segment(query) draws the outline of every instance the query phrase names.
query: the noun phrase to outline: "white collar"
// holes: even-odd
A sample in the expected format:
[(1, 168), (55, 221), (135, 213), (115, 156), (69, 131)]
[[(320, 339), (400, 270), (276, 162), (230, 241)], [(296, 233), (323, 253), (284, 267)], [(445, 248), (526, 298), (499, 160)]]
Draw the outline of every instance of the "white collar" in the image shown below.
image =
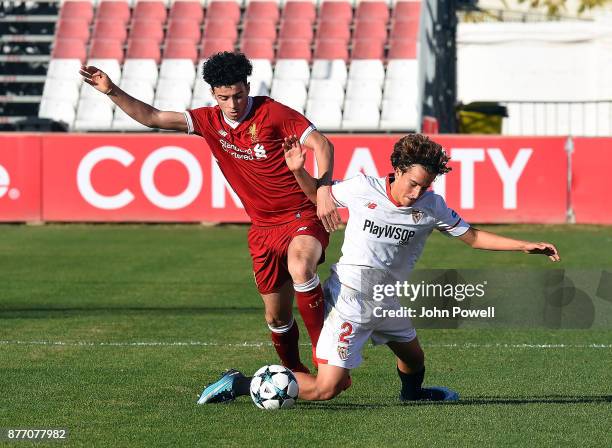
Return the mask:
[(236, 129), (238, 126), (245, 118), (250, 112), (252, 108), (253, 103), (253, 99), (249, 95), (246, 109), (242, 116), (238, 119), (234, 121), (225, 116), (226, 115), (222, 113), (224, 120), (232, 129)]

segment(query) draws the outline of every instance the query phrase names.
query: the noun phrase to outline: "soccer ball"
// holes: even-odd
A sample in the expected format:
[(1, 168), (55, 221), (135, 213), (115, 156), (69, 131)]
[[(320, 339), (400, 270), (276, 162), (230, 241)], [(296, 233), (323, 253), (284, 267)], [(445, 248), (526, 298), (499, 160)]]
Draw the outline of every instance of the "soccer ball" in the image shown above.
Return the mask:
[(250, 391), (251, 397), (256, 406), (262, 409), (267, 409), (271, 410), (280, 409), (287, 409), (293, 407), (298, 395), (298, 384), (294, 375), (290, 370), (283, 366), (277, 365), (266, 365), (258, 370), (254, 375), (250, 384)]

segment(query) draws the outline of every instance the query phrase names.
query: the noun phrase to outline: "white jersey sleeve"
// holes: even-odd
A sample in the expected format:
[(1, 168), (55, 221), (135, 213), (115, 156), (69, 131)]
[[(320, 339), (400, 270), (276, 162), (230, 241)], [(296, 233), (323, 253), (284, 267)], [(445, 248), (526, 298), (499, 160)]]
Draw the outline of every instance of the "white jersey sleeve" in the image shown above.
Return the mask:
[(436, 220), (435, 227), (444, 234), (456, 237), (460, 236), (469, 230), (470, 225), (466, 222), (452, 209), (448, 207), (444, 199), (440, 195), (435, 195), (434, 211), (434, 216)]
[(346, 208), (351, 206), (359, 195), (359, 192), (363, 190), (363, 184), (366, 180), (365, 175), (360, 174), (349, 179), (342, 181), (334, 181), (331, 187), (331, 194), (334, 201), (338, 207)]

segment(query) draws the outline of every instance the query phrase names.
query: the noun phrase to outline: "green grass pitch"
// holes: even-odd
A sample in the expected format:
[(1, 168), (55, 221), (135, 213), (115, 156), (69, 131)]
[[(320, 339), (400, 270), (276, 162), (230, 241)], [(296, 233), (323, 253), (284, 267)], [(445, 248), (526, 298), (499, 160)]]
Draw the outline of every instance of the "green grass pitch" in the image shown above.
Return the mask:
[[(580, 330), (502, 329), (419, 330), (427, 361), (427, 384), (447, 385), (458, 390), (463, 398), (458, 404), (432, 404), (400, 405), (397, 399), (399, 387), (392, 356), (386, 348), (367, 346), (364, 365), (353, 372), (353, 387), (335, 400), (324, 403), (299, 402), (294, 409), (281, 412), (259, 411), (246, 396), (232, 404), (199, 406), (194, 403), (203, 386), (227, 367), (238, 367), (249, 374), (264, 364), (277, 362), (263, 319), (263, 308), (252, 280), (244, 226), (213, 227), (158, 225), (52, 225), (37, 227), (0, 225), (0, 428), (69, 428), (69, 441), (51, 446), (115, 447), (150, 446), (309, 446), (611, 446), (612, 400), (612, 330), (608, 328)], [(520, 238), (553, 241), (563, 257), (562, 267), (612, 270), (612, 227), (578, 226), (495, 226), (494, 231)], [(418, 267), (423, 268), (556, 268), (545, 257), (475, 251), (458, 242), (433, 234)], [(333, 235), (321, 276), (327, 277), (329, 263), (338, 259), (342, 232)], [(307, 337), (302, 326), (302, 358), (308, 354)], [(6, 444), (10, 446), (29, 446), (28, 442)]]

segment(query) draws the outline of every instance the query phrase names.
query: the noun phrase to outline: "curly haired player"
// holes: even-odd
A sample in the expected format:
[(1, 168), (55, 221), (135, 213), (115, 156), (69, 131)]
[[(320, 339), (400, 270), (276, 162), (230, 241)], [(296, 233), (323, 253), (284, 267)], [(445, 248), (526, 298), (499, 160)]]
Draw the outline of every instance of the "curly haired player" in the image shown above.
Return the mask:
[[(204, 138), (224, 175), (241, 200), (252, 222), (248, 237), (256, 285), (265, 305), (265, 318), (270, 329), (272, 341), (284, 366), (296, 371), (308, 372), (300, 359), (298, 345), (298, 327), (291, 313), (294, 294), (313, 346), (313, 361), (317, 364), (314, 352), (323, 323), (323, 294), (316, 268), (324, 259), (324, 251), (328, 243), (328, 232), (336, 229), (340, 219), (335, 205), (330, 195), (331, 175), (333, 168), (333, 146), (303, 115), (266, 96), (249, 96), (248, 76), (253, 72), (251, 62), (241, 53), (222, 52), (212, 56), (204, 63), (203, 74), (217, 103), (216, 107), (204, 107), (182, 112), (161, 111), (130, 96), (111, 81), (105, 73), (93, 66), (82, 66), (80, 72), (86, 82), (109, 97), (115, 104), (135, 120), (149, 127), (180, 131), (198, 135)], [(317, 206), (308, 199), (285, 163), (283, 147), (284, 138), (293, 135), (299, 136), (300, 143), (313, 149), (321, 175), (316, 184)], [(202, 393), (199, 403), (224, 401), (235, 377), (229, 372)]]
[[(361, 365), (363, 347), (369, 338), (376, 344), (386, 344), (396, 356), (398, 374), (401, 381), (400, 399), (404, 401), (421, 400), (447, 401), (459, 399), (458, 393), (446, 387), (422, 387), (425, 373), (424, 355), (410, 319), (393, 311), (400, 311), (401, 305), (396, 296), (380, 302), (373, 301), (373, 287), (407, 280), (422, 252), (427, 238), (434, 229), (456, 238), (475, 249), (510, 251), (547, 255), (553, 263), (560, 260), (557, 250), (551, 243), (520, 241), (473, 228), (447, 206), (443, 198), (428, 189), (436, 177), (451, 171), (447, 164), (449, 158), (441, 146), (423, 135), (411, 134), (396, 142), (391, 157), (394, 172), (382, 178), (359, 175), (351, 179), (333, 184), (331, 193), (338, 207), (348, 207), (349, 215), (340, 260), (331, 267), (331, 275), (325, 284), (326, 318), (316, 351), (319, 364), (317, 376), (295, 371), (299, 386), (299, 398), (307, 400), (329, 400), (350, 386), (350, 370)], [(286, 161), (304, 191), (312, 201), (316, 201), (316, 181), (304, 170), (305, 152), (296, 136), (292, 136), (285, 141)], [(248, 392), (249, 378), (241, 377), (233, 391), (234, 397)], [(383, 306), (387, 313), (373, 312), (376, 305)]]

